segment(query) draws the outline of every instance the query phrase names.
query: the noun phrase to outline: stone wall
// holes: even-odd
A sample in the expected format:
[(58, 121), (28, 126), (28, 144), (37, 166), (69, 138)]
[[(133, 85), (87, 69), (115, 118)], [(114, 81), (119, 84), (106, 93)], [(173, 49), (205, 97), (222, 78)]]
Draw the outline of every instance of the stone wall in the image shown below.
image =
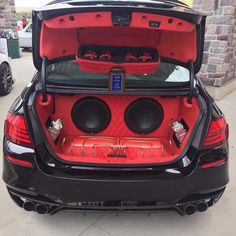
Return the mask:
[(236, 79), (236, 0), (194, 0), (193, 7), (194, 8), (203, 12), (208, 15), (206, 26), (205, 50), (204, 54), (203, 65), (201, 71), (198, 75), (206, 85), (219, 87), (223, 85), (227, 82)]
[(15, 4), (14, 0), (0, 0), (0, 28), (5, 27), (13, 29), (15, 32), (16, 28), (17, 22), (15, 11)]

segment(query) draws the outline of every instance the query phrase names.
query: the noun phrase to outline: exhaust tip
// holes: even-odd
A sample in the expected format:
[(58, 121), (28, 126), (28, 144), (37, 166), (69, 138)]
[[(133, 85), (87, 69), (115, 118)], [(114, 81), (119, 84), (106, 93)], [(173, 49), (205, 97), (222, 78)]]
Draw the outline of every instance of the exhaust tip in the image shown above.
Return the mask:
[(48, 213), (48, 206), (44, 204), (38, 204), (36, 207), (36, 212), (40, 214), (44, 214)]
[(46, 214), (48, 211), (48, 206), (44, 204), (38, 204), (36, 207), (36, 212), (39, 214)]
[(193, 215), (196, 211), (196, 206), (192, 204), (189, 204), (185, 206), (184, 209), (184, 213), (187, 215)]
[(35, 207), (35, 206), (34, 202), (26, 200), (23, 205), (23, 208), (27, 211), (34, 211)]
[(208, 208), (208, 204), (205, 202), (199, 202), (197, 205), (197, 210), (200, 212), (205, 212)]

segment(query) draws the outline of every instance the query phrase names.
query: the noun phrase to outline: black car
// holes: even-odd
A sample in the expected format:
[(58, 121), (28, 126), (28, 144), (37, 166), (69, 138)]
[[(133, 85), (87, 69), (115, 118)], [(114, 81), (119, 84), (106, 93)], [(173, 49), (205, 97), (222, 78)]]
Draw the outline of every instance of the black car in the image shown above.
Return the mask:
[(160, 209), (175, 209), (181, 214), (189, 215), (205, 211), (220, 199), (229, 180), (228, 171), (228, 125), (222, 113), (196, 76), (201, 68), (204, 44), (205, 21), (206, 17), (177, 1), (130, 1), (97, 1), (73, 1), (55, 2), (33, 12), (33, 60), (38, 72), (11, 107), (5, 123), (3, 150), (4, 154), (4, 165), (3, 178), (12, 199), (21, 207), (28, 211), (53, 214), (61, 210), (102, 211), (152, 211)]

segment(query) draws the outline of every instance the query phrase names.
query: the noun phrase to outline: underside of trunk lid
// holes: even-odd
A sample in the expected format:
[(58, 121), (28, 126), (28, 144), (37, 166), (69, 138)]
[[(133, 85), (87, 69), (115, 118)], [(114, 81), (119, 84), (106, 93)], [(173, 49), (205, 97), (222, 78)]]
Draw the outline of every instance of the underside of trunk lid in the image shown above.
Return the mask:
[[(146, 48), (155, 50), (156, 54), (156, 58), (146, 63), (140, 63), (140, 71), (147, 72), (151, 72), (157, 69), (160, 60), (165, 60), (172, 61), (189, 68), (189, 63), (192, 62), (194, 66), (194, 72), (197, 73), (200, 69), (202, 60), (205, 23), (205, 17), (182, 4), (170, 1), (166, 2), (158, 1), (66, 1), (63, 3), (55, 4), (46, 6), (33, 12), (33, 52), (35, 67), (41, 71), (43, 57), (50, 61), (57, 60), (63, 60), (67, 57), (75, 58), (82, 47), (87, 46), (95, 46), (100, 47), (105, 46), (116, 47), (116, 51), (120, 51), (120, 47), (137, 48), (135, 49)], [(120, 60), (115, 60), (112, 65), (104, 64), (100, 65), (108, 69), (114, 66), (118, 65), (127, 71), (127, 65), (123, 65)], [(86, 65), (90, 64), (90, 69), (99, 66), (97, 60), (95, 66), (88, 61)], [(81, 65), (85, 62), (78, 60)], [(133, 66), (130, 62), (128, 69)], [(145, 69), (151, 67), (149, 70)]]

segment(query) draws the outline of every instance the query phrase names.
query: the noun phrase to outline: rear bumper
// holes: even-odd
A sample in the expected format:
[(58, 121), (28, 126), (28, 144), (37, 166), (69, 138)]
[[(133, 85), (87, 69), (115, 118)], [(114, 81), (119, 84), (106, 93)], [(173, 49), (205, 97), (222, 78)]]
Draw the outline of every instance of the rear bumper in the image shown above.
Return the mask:
[(46, 174), (41, 170), (36, 167), (32, 168), (28, 168), (12, 164), (4, 159), (4, 170), (3, 177), (12, 198), (16, 201), (19, 206), (22, 206), (19, 197), (39, 203), (48, 204), (50, 213), (52, 214), (60, 210), (67, 209), (94, 211), (146, 211), (171, 208), (178, 210), (182, 215), (184, 211), (185, 204), (196, 204), (201, 201), (207, 202), (208, 206), (210, 206), (217, 202), (224, 190), (229, 180), (228, 171), (228, 162), (220, 166), (207, 169), (196, 168), (190, 175), (177, 178), (159, 179), (158, 175), (152, 179), (142, 176), (142, 179), (134, 179), (114, 176), (110, 175), (95, 177), (91, 174), (86, 176), (80, 176), (80, 178), (54, 176)]

